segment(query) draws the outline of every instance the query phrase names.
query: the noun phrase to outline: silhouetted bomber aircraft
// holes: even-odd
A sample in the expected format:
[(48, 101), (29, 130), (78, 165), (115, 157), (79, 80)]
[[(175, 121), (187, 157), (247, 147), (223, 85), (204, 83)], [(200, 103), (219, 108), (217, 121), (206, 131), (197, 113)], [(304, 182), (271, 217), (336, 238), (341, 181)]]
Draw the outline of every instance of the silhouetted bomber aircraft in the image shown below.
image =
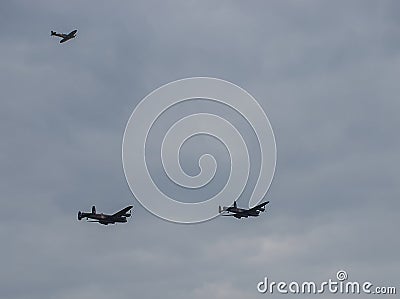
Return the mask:
[[(105, 225), (119, 223), (123, 223), (128, 222), (126, 218), (131, 216), (131, 213), (127, 213), (133, 208), (133, 206), (129, 206), (114, 214), (110, 215), (104, 214), (102, 213), (97, 215), (95, 206), (92, 206), (92, 211), (91, 213), (87, 213), (79, 211), (78, 214), (78, 220), (80, 220), (85, 217), (88, 221), (86, 222), (98, 222), (101, 224)], [(96, 219), (93, 221), (91, 221), (87, 219), (91, 218), (89, 219)]]
[(264, 202), (250, 209), (246, 209), (238, 208), (235, 200), (233, 206), (229, 207), (223, 207), (219, 206), (219, 212), (220, 214), (225, 212), (229, 213), (233, 213), (231, 214), (222, 214), (222, 216), (232, 216), (239, 219), (243, 217), (246, 218), (250, 216), (256, 217), (259, 216), (260, 212), (264, 212), (265, 211), (265, 207), (269, 202), (270, 201)]
[(71, 39), (76, 37), (76, 34), (77, 30), (74, 30), (72, 31), (68, 34), (58, 33), (54, 31), (51, 31), (51, 36), (55, 36), (63, 38), (60, 41), (60, 43), (63, 43)]

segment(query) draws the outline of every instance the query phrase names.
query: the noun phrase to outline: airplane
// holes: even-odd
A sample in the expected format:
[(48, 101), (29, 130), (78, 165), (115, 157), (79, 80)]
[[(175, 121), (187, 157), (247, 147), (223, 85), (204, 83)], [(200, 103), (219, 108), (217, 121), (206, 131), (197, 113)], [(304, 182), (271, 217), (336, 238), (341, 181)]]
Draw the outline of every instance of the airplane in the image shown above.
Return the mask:
[[(92, 206), (92, 211), (88, 213), (79, 211), (78, 214), (78, 220), (82, 220), (82, 218), (86, 218), (88, 221), (86, 222), (97, 222), (104, 225), (119, 223), (123, 223), (128, 222), (126, 218), (131, 216), (131, 213), (127, 213), (133, 208), (133, 206), (129, 206), (114, 214), (110, 215), (104, 214), (102, 213), (97, 215), (95, 206)], [(94, 221), (88, 220), (89, 218), (91, 219), (95, 219)]]
[(67, 34), (62, 33), (58, 33), (54, 31), (51, 31), (51, 36), (54, 36), (61, 37), (60, 43), (63, 43), (71, 39), (76, 37), (76, 34), (77, 30), (74, 30)]
[(260, 212), (264, 212), (265, 210), (265, 206), (270, 202), (268, 201), (264, 202), (250, 209), (237, 208), (237, 204), (235, 200), (233, 206), (229, 207), (223, 207), (219, 206), (219, 212), (220, 214), (226, 212), (231, 213), (233, 214), (222, 214), (222, 216), (232, 216), (239, 219), (243, 217), (246, 218), (250, 216), (257, 217), (259, 216)]

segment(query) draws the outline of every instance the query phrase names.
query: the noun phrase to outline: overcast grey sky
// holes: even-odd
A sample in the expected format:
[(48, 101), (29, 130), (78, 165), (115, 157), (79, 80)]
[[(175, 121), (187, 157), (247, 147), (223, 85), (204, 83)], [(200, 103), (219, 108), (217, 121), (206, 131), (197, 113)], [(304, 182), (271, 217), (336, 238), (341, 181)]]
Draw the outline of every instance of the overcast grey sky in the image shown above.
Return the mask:
[[(268, 296), (257, 293), (256, 284), (266, 276), (275, 281), (327, 280), (344, 268), (352, 280), (369, 280), (378, 285), (399, 285), (399, 187), (400, 67), (400, 4), (396, 1), (37, 1), (0, 1), (0, 91), (0, 178), (1, 201), (0, 212), (0, 297), (9, 299), (90, 298), (260, 298)], [(164, 221), (147, 212), (133, 197), (124, 178), (121, 159), (121, 143), (126, 122), (138, 102), (150, 92), (168, 82), (191, 76), (212, 76), (230, 81), (249, 91), (264, 108), (274, 129), (278, 152), (276, 174), (267, 197), (271, 202), (268, 212), (257, 218), (242, 220), (221, 217), (199, 225), (180, 225)], [(77, 210), (88, 210), (94, 203), (101, 211), (112, 212), (133, 202), (135, 215), (126, 225), (104, 226), (77, 222)], [(67, 32), (78, 28), (77, 38), (61, 45), (50, 34), (50, 30)], [(221, 179), (223, 183), (226, 170), (222, 166)]]

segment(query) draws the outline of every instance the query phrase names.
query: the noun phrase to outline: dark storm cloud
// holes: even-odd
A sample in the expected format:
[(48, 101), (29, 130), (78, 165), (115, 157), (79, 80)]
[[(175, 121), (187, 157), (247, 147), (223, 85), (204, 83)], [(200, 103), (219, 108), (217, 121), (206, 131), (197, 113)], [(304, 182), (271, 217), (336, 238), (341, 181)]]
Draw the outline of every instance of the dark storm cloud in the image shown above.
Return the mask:
[[(6, 298), (80, 298), (84, 297), (199, 298), (257, 298), (256, 283), (266, 275), (277, 280), (318, 280), (333, 277), (339, 268), (345, 268), (353, 279), (377, 281), (386, 284), (398, 284), (397, 234), (399, 205), (398, 135), (399, 51), (397, 1), (314, 2), (310, 1), (283, 1), (243, 3), (239, 2), (111, 2), (15, 1), (0, 3), (0, 63), (1, 105), (0, 109), (1, 163), (1, 247), (0, 296)], [(88, 210), (93, 203), (103, 212), (111, 212), (133, 201), (123, 175), (120, 152), (123, 130), (133, 108), (147, 94), (162, 84), (189, 76), (212, 76), (232, 81), (250, 92), (266, 110), (275, 132), (278, 151), (277, 171), (269, 193), (270, 211), (258, 218), (240, 222), (235, 219), (218, 219), (199, 225), (184, 226), (165, 222), (151, 215), (135, 201), (134, 216), (127, 225), (104, 227), (75, 222), (77, 209)], [(79, 37), (63, 45), (49, 35), (52, 29), (65, 32), (77, 28)]]

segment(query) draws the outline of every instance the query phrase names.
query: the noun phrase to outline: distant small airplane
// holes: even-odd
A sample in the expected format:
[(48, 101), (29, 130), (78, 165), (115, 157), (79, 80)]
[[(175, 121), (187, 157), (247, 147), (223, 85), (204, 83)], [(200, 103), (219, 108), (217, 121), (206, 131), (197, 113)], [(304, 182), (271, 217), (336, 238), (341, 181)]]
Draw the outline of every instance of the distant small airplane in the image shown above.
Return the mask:
[[(97, 215), (95, 206), (92, 206), (92, 211), (91, 213), (87, 213), (79, 211), (78, 214), (78, 220), (82, 220), (80, 219), (85, 218), (89, 221), (86, 222), (98, 222), (101, 224), (105, 225), (119, 223), (123, 223), (127, 222), (127, 221), (126, 217), (130, 217), (132, 213), (128, 213), (133, 207), (134, 206), (129, 206), (114, 214), (110, 215), (104, 214), (102, 213)], [(88, 220), (89, 218), (91, 219), (95, 219), (95, 221)]]
[[(219, 206), (219, 213), (223, 216), (232, 216), (239, 219), (243, 217), (246, 218), (250, 216), (256, 217), (259, 216), (260, 212), (264, 212), (265, 211), (265, 207), (269, 202), (270, 201), (264, 202), (250, 209), (237, 208), (237, 204), (235, 200), (233, 206), (229, 207), (223, 207)], [(233, 214), (221, 214), (225, 212), (231, 213)]]
[(76, 37), (76, 34), (77, 30), (74, 30), (67, 34), (62, 33), (58, 33), (54, 31), (51, 31), (51, 36), (54, 36), (61, 37), (60, 43), (63, 43), (71, 39)]

